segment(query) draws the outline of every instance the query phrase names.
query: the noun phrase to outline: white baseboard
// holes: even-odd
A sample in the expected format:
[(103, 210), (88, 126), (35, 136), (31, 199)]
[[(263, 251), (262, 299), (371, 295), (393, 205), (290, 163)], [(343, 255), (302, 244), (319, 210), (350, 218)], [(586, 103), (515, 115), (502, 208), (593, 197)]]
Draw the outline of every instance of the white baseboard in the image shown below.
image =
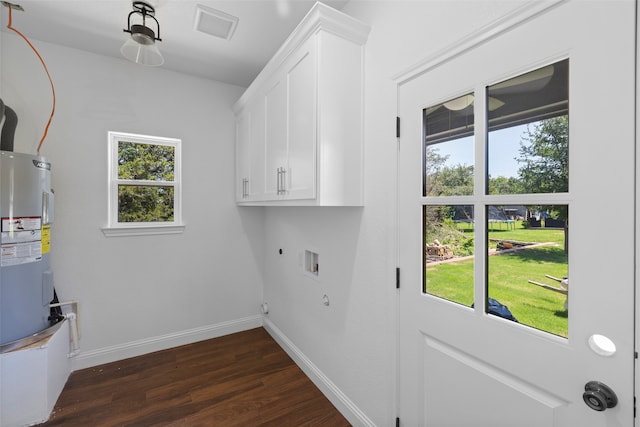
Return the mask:
[(341, 391), (299, 348), (294, 345), (285, 334), (274, 325), (266, 316), (263, 320), (263, 326), (269, 333), (322, 392), (353, 426), (359, 426), (374, 427), (377, 425), (348, 398), (346, 394)]
[(72, 371), (78, 370), (162, 350), (243, 331), (262, 326), (262, 316), (256, 315), (211, 325), (159, 336), (89, 351), (79, 351), (76, 356), (72, 358)]

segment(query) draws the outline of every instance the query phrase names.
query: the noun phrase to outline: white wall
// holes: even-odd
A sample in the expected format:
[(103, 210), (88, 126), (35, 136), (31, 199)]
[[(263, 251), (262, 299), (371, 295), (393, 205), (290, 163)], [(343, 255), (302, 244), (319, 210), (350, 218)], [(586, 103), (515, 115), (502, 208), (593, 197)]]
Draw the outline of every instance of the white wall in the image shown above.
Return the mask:
[[(393, 77), (519, 4), (515, 1), (490, 2), (456, 1), (374, 1), (352, 0), (343, 8), (344, 12), (373, 26), (366, 46), (365, 87), (365, 208), (266, 208), (266, 250), (265, 299), (270, 307), (270, 321), (364, 413), (365, 417), (351, 421), (357, 424), (393, 425), (396, 416), (395, 409), (396, 294), (395, 285), (396, 250), (396, 140), (395, 136), (396, 88)], [(299, 253), (307, 247), (318, 250), (320, 257), (320, 280), (316, 281), (303, 275), (298, 264)], [(324, 306), (321, 299), (325, 293), (330, 297), (330, 306)], [(283, 256), (277, 253), (283, 247)]]
[[(244, 89), (157, 68), (146, 68), (121, 59), (109, 58), (38, 41), (32, 40), (45, 59), (54, 81), (57, 97), (56, 113), (41, 153), (52, 161), (52, 185), (55, 191), (55, 218), (52, 230), (52, 262), (59, 299), (77, 299), (80, 305), (81, 352), (73, 365), (78, 368), (261, 324), (259, 309), (262, 294), (263, 222), (260, 210), (239, 210), (234, 203), (233, 168), (235, 128), (231, 108)], [(183, 216), (186, 227), (184, 234), (140, 237), (105, 237), (101, 230), (107, 220), (107, 134), (109, 130), (179, 138), (183, 141)], [(15, 35), (4, 33), (2, 48), (2, 98), (19, 114), (15, 151), (34, 153), (51, 108), (51, 91), (42, 67), (26, 44)]]

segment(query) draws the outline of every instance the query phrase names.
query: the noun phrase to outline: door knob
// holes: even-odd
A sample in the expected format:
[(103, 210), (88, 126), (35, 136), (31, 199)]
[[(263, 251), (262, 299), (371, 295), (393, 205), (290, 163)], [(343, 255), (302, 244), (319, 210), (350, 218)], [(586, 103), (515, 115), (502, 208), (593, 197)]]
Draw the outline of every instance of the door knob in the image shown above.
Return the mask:
[(590, 381), (585, 386), (585, 391), (583, 394), (583, 401), (592, 409), (599, 411), (603, 411), (608, 408), (612, 408), (616, 406), (618, 401), (617, 397), (613, 390), (604, 384), (597, 381)]

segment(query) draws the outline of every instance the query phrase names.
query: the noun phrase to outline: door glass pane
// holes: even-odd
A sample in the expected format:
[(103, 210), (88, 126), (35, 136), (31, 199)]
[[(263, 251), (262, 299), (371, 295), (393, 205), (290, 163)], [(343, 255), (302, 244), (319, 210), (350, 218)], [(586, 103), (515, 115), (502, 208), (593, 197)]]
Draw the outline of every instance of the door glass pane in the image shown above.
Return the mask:
[(488, 259), (488, 298), (486, 310), (489, 314), (500, 316), (557, 335), (568, 338), (568, 266), (567, 227), (568, 205), (536, 206), (506, 206), (492, 205), (487, 207)]
[(474, 299), (474, 223), (473, 206), (455, 205), (443, 205), (439, 206), (423, 206), (424, 266), (424, 275), (423, 292), (435, 296), (468, 306), (472, 306)]
[(424, 161), (423, 196), (448, 196), (469, 195), (473, 194), (473, 176), (474, 152), (473, 147), (474, 115), (473, 111), (474, 97), (471, 93), (428, 108), (423, 110), (424, 146)]
[(487, 194), (555, 193), (568, 191), (568, 114), (569, 110), (568, 93), (568, 78), (569, 60), (564, 60), (487, 87), (487, 106), (488, 126), (487, 145), (488, 183)]

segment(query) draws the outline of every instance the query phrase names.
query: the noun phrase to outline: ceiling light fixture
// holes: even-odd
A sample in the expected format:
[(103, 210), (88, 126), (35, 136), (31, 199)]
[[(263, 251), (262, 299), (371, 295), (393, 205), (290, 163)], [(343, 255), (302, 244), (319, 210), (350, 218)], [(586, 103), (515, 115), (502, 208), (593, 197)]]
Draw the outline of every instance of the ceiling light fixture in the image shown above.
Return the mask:
[[(160, 37), (160, 26), (155, 16), (155, 8), (146, 2), (140, 1), (133, 1), (132, 5), (134, 10), (128, 14), (128, 27), (122, 30), (132, 35), (130, 36), (121, 48), (122, 55), (129, 60), (136, 63), (149, 66), (159, 66), (164, 63), (164, 59), (154, 42), (163, 40)], [(158, 37), (152, 29), (146, 26), (147, 18), (155, 21)], [(139, 14), (142, 18), (142, 24), (131, 24), (131, 19), (134, 14)]]
[(459, 111), (464, 109), (472, 105), (474, 100), (474, 96), (469, 94), (449, 101), (443, 104), (448, 110), (455, 111)]

